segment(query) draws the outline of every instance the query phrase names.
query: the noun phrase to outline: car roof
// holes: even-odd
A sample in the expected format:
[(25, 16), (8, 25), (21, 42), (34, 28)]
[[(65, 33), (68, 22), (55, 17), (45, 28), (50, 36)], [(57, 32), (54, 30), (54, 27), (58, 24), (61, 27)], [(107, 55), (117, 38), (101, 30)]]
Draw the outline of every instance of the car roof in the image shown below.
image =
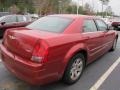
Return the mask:
[(15, 15), (17, 14), (12, 14), (10, 15), (3, 15), (6, 16), (26, 16), (24, 15), (19, 15), (21, 14)]
[(56, 14), (54, 15), (48, 15), (51, 16), (55, 16), (68, 18), (76, 19), (81, 18), (82, 19), (89, 18), (93, 19), (94, 18), (99, 18), (95, 16), (82, 15), (72, 14)]

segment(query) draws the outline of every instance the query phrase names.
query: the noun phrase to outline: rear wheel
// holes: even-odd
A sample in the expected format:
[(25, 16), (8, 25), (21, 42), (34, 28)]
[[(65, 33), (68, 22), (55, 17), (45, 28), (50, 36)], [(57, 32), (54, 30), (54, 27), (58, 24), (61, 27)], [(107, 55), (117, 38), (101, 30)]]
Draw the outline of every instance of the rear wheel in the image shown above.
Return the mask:
[(84, 55), (79, 53), (80, 54), (76, 54), (70, 61), (67, 67), (63, 77), (63, 81), (67, 84), (73, 84), (78, 81), (83, 71), (85, 64), (85, 59)]

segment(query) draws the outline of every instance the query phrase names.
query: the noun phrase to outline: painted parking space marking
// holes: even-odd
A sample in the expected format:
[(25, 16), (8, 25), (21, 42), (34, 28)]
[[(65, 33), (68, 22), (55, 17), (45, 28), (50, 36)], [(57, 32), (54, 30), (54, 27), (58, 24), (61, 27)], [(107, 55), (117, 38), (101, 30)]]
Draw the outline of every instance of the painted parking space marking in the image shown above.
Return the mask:
[(96, 83), (89, 89), (92, 90), (98, 90), (99, 88), (104, 82), (112, 72), (119, 64), (120, 62), (120, 58), (116, 60), (109, 68), (97, 81), (98, 82), (94, 82)]

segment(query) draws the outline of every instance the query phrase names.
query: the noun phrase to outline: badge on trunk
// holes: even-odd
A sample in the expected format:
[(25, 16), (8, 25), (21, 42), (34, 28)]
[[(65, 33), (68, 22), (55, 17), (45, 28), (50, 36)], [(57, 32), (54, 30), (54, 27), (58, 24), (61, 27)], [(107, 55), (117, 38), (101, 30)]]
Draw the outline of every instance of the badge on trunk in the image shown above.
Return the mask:
[(11, 35), (9, 35), (7, 36), (11, 39), (16, 39), (16, 37)]

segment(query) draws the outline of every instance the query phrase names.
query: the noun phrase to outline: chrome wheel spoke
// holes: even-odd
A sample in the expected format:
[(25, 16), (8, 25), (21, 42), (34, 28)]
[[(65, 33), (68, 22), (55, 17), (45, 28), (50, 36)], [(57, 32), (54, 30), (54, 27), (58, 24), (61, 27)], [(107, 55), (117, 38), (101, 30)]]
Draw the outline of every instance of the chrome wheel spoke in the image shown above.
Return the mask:
[(78, 74), (79, 76), (77, 69), (74, 74), (76, 80), (77, 77), (78, 79)]
[(77, 67), (81, 67), (82, 65), (82, 61), (80, 61), (77, 65)]
[(75, 73), (71, 72), (71, 78), (74, 78), (74, 74)]

